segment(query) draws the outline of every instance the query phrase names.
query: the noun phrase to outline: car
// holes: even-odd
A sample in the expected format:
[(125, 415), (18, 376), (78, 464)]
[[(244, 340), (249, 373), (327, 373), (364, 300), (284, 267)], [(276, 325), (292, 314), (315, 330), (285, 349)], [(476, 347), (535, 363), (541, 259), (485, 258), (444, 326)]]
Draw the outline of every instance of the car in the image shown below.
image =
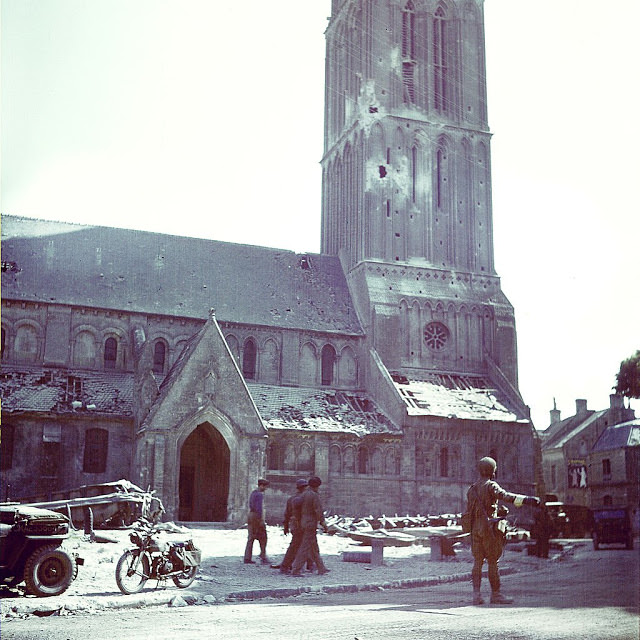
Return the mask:
[(601, 508), (592, 509), (593, 524), (592, 537), (594, 550), (598, 550), (601, 544), (624, 544), (627, 549), (633, 549), (633, 533), (629, 508), (625, 507), (603, 507)]
[(76, 576), (79, 564), (83, 564), (82, 560), (62, 547), (63, 542), (69, 537), (69, 519), (62, 514), (50, 510), (11, 503), (0, 504), (0, 585), (14, 587), (24, 582), (26, 592), (37, 597), (56, 596), (66, 591)]

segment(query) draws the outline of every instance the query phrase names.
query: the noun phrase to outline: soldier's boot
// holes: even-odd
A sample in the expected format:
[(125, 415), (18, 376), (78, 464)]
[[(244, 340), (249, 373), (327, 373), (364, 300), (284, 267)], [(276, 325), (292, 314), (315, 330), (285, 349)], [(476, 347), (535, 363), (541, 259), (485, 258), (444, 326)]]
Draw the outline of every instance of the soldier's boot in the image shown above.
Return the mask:
[(484, 604), (484, 600), (481, 595), (479, 588), (478, 590), (474, 590), (473, 597), (473, 605), (480, 605)]
[(492, 604), (512, 604), (514, 600), (505, 596), (499, 592), (492, 592), (490, 603)]

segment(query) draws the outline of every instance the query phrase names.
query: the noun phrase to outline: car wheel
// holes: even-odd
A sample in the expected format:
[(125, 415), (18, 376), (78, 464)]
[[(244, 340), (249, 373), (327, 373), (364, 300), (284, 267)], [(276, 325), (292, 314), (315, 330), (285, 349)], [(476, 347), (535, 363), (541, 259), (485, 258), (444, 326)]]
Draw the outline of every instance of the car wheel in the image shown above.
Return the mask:
[(54, 545), (47, 545), (37, 549), (30, 555), (25, 564), (24, 578), (27, 592), (38, 597), (56, 596), (62, 594), (70, 585), (76, 573), (76, 560), (65, 551)]

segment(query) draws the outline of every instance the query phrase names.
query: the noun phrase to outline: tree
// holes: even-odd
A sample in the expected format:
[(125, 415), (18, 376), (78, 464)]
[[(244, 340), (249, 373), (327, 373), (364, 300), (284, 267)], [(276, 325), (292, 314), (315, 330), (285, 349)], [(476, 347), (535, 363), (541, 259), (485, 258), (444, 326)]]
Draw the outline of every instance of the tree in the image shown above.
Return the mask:
[(621, 362), (620, 369), (616, 376), (617, 382), (614, 388), (615, 392), (628, 398), (640, 399), (640, 349), (634, 355)]

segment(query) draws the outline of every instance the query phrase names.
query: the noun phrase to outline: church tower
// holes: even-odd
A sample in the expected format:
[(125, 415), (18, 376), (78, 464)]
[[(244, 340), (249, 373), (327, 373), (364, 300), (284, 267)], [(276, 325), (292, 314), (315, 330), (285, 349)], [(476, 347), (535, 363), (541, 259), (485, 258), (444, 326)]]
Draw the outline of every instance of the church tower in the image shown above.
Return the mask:
[(372, 344), (388, 368), (476, 374), (502, 373), (518, 397), (514, 311), (502, 291), (494, 266), (491, 199), (490, 134), (487, 119), (483, 0), (334, 0), (327, 32), (324, 157), (323, 164), (322, 253), (340, 255), (362, 323)]

